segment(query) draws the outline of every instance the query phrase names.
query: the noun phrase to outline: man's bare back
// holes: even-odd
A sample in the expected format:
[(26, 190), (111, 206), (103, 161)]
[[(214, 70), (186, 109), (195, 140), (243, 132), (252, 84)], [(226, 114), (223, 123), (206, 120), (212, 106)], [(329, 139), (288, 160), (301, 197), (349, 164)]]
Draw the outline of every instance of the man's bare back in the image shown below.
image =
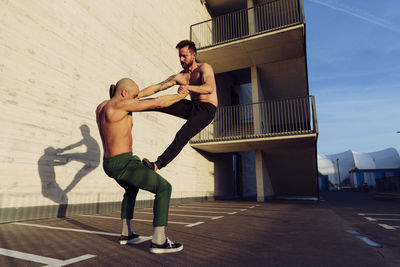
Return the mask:
[(128, 78), (124, 78), (117, 83), (114, 96), (109, 100), (104, 101), (96, 108), (96, 118), (103, 145), (104, 153), (104, 157), (107, 158), (123, 153), (132, 152), (132, 112), (143, 111), (145, 110), (159, 108), (168, 106), (186, 97), (188, 93), (188, 91), (172, 95), (167, 95), (152, 99), (144, 100), (138, 100), (139, 89), (135, 82)]

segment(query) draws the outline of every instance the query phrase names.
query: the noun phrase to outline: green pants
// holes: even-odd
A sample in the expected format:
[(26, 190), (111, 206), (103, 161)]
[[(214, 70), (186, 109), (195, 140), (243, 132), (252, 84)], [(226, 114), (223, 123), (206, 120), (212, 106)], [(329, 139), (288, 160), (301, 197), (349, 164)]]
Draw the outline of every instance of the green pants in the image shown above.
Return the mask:
[(123, 199), (121, 207), (121, 219), (132, 219), (137, 194), (139, 189), (149, 191), (155, 194), (155, 197), (153, 209), (154, 216), (153, 221), (153, 226), (167, 226), (168, 222), (168, 211), (172, 188), (169, 182), (153, 171), (141, 164), (139, 157), (135, 156), (131, 152), (117, 155), (110, 158), (103, 158), (103, 169), (108, 176), (115, 179), (117, 183), (125, 189), (125, 193)]

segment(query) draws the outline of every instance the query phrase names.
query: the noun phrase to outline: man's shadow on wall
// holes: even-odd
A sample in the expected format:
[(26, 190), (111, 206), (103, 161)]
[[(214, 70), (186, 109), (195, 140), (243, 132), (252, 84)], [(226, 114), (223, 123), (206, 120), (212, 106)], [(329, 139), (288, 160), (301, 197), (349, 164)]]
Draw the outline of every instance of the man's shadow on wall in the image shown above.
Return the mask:
[[(86, 125), (81, 125), (80, 128), (83, 139), (78, 142), (62, 148), (47, 147), (44, 151), (44, 153), (38, 161), (38, 169), (42, 185), (42, 195), (59, 204), (58, 214), (57, 217), (65, 217), (68, 205), (68, 198), (67, 194), (80, 182), (83, 177), (98, 167), (100, 160), (100, 148), (96, 140), (90, 136), (90, 128)], [(63, 189), (60, 186), (56, 181), (55, 166), (60, 166), (65, 165), (71, 161), (77, 161), (83, 163), (84, 165), (75, 175), (70, 184)], [(60, 154), (81, 146), (86, 146), (86, 152), (80, 153)]]

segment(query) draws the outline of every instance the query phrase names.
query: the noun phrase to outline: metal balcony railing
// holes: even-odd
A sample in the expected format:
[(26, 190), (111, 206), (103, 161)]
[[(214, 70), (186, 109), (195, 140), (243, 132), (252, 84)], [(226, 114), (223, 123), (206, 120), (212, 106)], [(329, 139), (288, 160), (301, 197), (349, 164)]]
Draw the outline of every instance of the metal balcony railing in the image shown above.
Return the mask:
[(208, 20), (197, 24), (191, 25), (190, 32), (191, 40), (195, 43), (197, 48), (200, 49), (240, 39), (267, 32), (276, 30), (303, 23), (304, 19), (302, 0), (277, 0), (267, 3), (258, 5), (248, 9), (244, 9)]
[(190, 143), (198, 143), (222, 141), (246, 139), (280, 136), (299, 135), (305, 134), (318, 133), (318, 129), (314, 96), (306, 96), (304, 97), (288, 98), (268, 101), (259, 103), (219, 107), (217, 110), (214, 120), (203, 130), (191, 139)]

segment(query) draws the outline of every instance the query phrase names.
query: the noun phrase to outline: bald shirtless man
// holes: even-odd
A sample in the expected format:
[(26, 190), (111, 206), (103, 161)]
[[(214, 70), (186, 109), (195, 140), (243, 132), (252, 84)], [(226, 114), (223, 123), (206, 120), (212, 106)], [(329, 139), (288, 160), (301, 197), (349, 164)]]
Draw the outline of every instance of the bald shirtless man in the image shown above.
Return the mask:
[(103, 168), (106, 174), (110, 177), (115, 179), (117, 183), (125, 189), (125, 193), (123, 199), (121, 207), (122, 231), (120, 244), (134, 244), (140, 241), (140, 237), (132, 232), (130, 222), (133, 217), (133, 213), (137, 194), (139, 189), (149, 191), (155, 194), (153, 211), (154, 215), (153, 222), (154, 227), (150, 252), (155, 253), (167, 253), (181, 251), (184, 245), (171, 242), (165, 235), (165, 227), (168, 222), (168, 211), (172, 187), (167, 181), (155, 172), (146, 167), (141, 164), (139, 157), (132, 154), (132, 112), (135, 112), (166, 107), (183, 99), (188, 95), (189, 91), (181, 90), (178, 94), (162, 96), (154, 99), (142, 100), (138, 100), (139, 89), (135, 82), (128, 78), (123, 78), (115, 86), (111, 84), (110, 91), (110, 95), (111, 99), (103, 101), (96, 109), (96, 118), (104, 149)]
[(176, 47), (179, 51), (180, 62), (183, 70), (179, 73), (170, 77), (161, 83), (150, 86), (140, 91), (138, 98), (146, 97), (175, 85), (180, 85), (178, 92), (189, 90), (191, 101), (184, 99), (166, 108), (162, 108), (155, 110), (188, 120), (176, 134), (175, 138), (168, 148), (158, 158), (156, 162), (151, 162), (147, 159), (143, 159), (142, 163), (149, 168), (153, 170), (157, 170), (163, 168), (174, 159), (188, 142), (193, 137), (203, 129), (213, 120), (218, 104), (217, 92), (213, 68), (209, 64), (196, 62), (196, 57), (197, 51), (194, 43), (188, 40), (184, 40), (178, 43)]

